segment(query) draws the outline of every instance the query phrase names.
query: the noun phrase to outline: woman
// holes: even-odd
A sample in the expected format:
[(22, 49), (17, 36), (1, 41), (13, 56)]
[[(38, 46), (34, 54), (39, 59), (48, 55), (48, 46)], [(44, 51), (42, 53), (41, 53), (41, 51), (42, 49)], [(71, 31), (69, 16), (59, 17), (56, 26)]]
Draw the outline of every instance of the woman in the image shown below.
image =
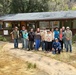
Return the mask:
[(59, 41), (61, 44), (61, 49), (63, 52), (63, 39), (62, 41), (63, 37), (63, 33), (61, 28), (60, 30), (59, 37)]
[(52, 44), (53, 36), (51, 35), (53, 35), (51, 31), (49, 30), (48, 30), (46, 35), (45, 36), (45, 49), (47, 52), (52, 50)]
[(58, 27), (56, 27), (54, 33), (54, 40), (55, 38), (59, 39), (59, 34)]
[(51, 29), (52, 35), (52, 44), (54, 40), (54, 29)]
[(37, 30), (35, 33), (35, 50), (38, 50), (40, 46), (41, 41), (41, 37), (40, 30), (38, 27)]

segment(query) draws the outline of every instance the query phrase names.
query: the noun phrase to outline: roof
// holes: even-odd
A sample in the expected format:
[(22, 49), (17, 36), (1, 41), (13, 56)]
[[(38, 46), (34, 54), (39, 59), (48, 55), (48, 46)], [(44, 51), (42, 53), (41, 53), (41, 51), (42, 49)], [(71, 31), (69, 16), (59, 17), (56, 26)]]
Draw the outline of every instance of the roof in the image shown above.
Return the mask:
[(59, 11), (55, 12), (43, 12), (29, 13), (23, 13), (13, 14), (9, 14), (5, 16), (0, 17), (0, 20), (5, 21), (27, 21), (40, 20), (50, 20), (63, 19), (74, 19), (75, 18), (76, 20), (76, 11)]
[(0, 20), (4, 20), (10, 17), (12, 17), (16, 15), (14, 14), (7, 14), (9, 15), (0, 16)]

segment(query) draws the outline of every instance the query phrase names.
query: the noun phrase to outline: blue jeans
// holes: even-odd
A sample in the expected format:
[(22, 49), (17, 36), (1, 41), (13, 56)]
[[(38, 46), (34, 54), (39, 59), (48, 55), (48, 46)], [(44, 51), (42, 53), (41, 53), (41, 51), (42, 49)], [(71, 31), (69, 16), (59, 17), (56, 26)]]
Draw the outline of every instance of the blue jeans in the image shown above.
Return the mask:
[(22, 46), (23, 49), (24, 47), (24, 40), (25, 39), (21, 38)]
[(66, 51), (67, 53), (69, 48), (71, 53), (72, 51), (72, 41), (70, 40), (66, 40)]
[(45, 41), (42, 41), (42, 50), (45, 50)]
[(24, 48), (27, 49), (28, 47), (28, 40), (27, 39), (23, 39), (24, 44)]
[(14, 39), (14, 48), (18, 48), (18, 39)]
[(35, 39), (35, 50), (38, 50), (40, 46), (41, 40), (39, 39)]
[(63, 38), (63, 43), (66, 50), (66, 38)]
[[(52, 54), (56, 54), (57, 52), (56, 48), (54, 48), (54, 51), (53, 49)], [(58, 49), (58, 54), (60, 54), (61, 49)]]

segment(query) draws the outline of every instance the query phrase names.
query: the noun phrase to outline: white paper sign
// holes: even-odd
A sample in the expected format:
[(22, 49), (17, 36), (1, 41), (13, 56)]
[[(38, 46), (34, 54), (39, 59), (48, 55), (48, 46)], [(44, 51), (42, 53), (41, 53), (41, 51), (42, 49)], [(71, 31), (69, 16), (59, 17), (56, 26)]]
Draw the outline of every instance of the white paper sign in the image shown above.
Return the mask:
[(8, 30), (5, 30), (3, 31), (4, 35), (8, 35)]

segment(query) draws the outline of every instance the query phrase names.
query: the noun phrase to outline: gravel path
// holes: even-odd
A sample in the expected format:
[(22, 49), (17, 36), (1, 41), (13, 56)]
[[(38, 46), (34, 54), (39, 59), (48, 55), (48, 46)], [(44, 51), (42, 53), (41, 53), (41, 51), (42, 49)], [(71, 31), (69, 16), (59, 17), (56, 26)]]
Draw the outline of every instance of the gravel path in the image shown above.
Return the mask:
[[(76, 75), (76, 69), (70, 65), (67, 64), (53, 59), (51, 59), (48, 57), (43, 56), (39, 54), (33, 53), (35, 52), (20, 50), (22, 49), (11, 49), (13, 48), (13, 44), (11, 43), (6, 44), (3, 48), (4, 51), (6, 51), (10, 52), (10, 54), (16, 57), (23, 59), (25, 61), (31, 62), (32, 63), (36, 63), (37, 67), (42, 70), (49, 74), (50, 75)], [(21, 45), (20, 44), (20, 46), (21, 46)]]

